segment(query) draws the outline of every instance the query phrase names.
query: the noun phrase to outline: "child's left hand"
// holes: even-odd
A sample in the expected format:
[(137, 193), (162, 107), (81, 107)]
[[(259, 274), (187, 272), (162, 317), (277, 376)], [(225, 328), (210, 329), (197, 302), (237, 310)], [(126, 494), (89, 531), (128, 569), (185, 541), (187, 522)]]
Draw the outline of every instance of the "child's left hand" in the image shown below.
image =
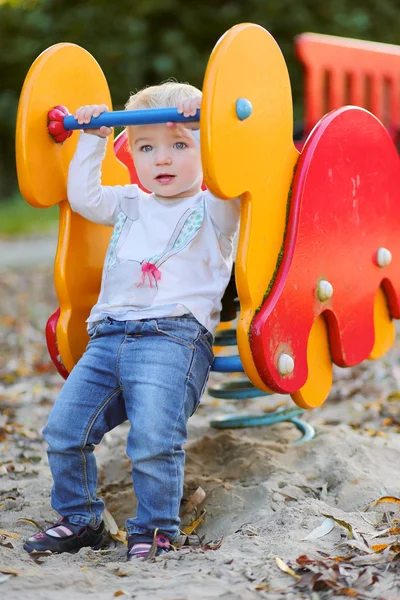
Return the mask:
[[(179, 101), (176, 107), (179, 113), (184, 115), (185, 117), (194, 116), (196, 115), (196, 110), (200, 109), (202, 98), (202, 96), (198, 96), (200, 97), (191, 98)], [(199, 129), (199, 121), (184, 122), (184, 127), (188, 129), (195, 130)], [(171, 122), (167, 122), (167, 126), (171, 127), (176, 126), (176, 123)]]

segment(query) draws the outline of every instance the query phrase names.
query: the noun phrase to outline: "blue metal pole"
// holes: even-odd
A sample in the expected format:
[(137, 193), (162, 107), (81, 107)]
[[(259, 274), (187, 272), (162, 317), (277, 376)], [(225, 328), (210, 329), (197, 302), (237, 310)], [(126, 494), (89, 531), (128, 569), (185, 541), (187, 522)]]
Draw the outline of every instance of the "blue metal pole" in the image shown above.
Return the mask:
[(158, 109), (130, 110), (105, 112), (95, 118), (91, 118), (90, 124), (79, 124), (77, 120), (71, 115), (64, 117), (63, 121), (64, 127), (67, 131), (82, 129), (92, 129), (102, 127), (100, 126), (115, 127), (120, 126), (154, 124), (170, 122), (186, 122), (199, 121), (200, 117), (200, 110), (197, 110), (196, 116), (186, 117), (179, 113), (176, 108), (162, 108)]

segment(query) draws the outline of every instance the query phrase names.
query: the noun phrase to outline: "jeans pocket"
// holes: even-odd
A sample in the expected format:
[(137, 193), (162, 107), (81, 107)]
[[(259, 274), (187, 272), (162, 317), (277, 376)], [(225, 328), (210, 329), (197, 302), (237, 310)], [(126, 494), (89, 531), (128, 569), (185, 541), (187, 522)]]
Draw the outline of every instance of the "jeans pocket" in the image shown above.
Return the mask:
[(96, 322), (90, 326), (87, 330), (90, 340), (94, 339), (96, 337), (100, 334), (102, 328), (105, 323), (105, 322), (104, 318), (102, 321)]
[(193, 319), (182, 319), (182, 320), (175, 318), (171, 319), (166, 318), (162, 319), (156, 320), (156, 328), (157, 332), (175, 342), (186, 346), (192, 350), (195, 348), (195, 343), (201, 334), (197, 322)]
[(203, 339), (210, 345), (211, 349), (214, 343), (214, 337), (211, 332), (204, 327), (202, 325), (202, 335)]

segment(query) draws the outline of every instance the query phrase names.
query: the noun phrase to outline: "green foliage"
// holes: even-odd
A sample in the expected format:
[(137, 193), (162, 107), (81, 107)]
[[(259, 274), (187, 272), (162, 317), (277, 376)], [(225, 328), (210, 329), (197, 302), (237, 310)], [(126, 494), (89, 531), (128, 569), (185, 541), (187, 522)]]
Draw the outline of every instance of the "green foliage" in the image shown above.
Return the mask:
[(113, 3), (108, 0), (23, 0), (0, 0), (0, 198), (16, 188), (14, 148), (15, 119), (19, 94), (26, 74), (34, 59), (50, 45), (64, 41), (77, 43), (89, 51), (100, 64), (109, 83), (115, 109), (121, 109), (131, 91), (172, 77), (201, 87), (204, 73), (210, 52), (221, 35), (233, 25), (242, 22), (255, 22), (265, 27), (275, 37), (286, 59), (291, 77), (296, 118), (301, 117), (302, 75), (300, 67), (294, 55), (293, 40), (298, 33), (311, 31), (398, 44), (400, 35), (400, 13), (397, 0), (381, 0), (377, 9), (376, 0), (333, 0), (329, 3), (318, 0), (247, 0), (243, 2), (236, 0), (204, 0), (200, 3), (191, 3), (178, 0), (123, 0)]
[(25, 202), (18, 192), (15, 195), (0, 202), (0, 236), (10, 236), (24, 234), (38, 234), (46, 232), (53, 232), (57, 231), (59, 218), (59, 210), (58, 206), (44, 209), (38, 209), (31, 206)]

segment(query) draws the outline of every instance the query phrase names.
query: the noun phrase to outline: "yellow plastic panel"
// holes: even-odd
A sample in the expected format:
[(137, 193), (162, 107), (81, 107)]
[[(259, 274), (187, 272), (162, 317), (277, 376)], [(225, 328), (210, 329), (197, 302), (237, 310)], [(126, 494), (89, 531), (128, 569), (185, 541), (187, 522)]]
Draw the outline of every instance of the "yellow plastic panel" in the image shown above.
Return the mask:
[[(292, 141), (293, 121), (290, 83), (286, 65), (280, 49), (270, 34), (262, 27), (252, 24), (241, 24), (230, 29), (218, 42), (211, 55), (204, 79), (201, 123), (202, 155), (205, 183), (212, 193), (222, 198), (227, 199), (242, 195), (241, 228), (236, 264), (236, 279), (241, 309), (237, 331), (239, 351), (246, 374), (258, 388), (268, 391), (258, 374), (252, 357), (249, 336), (253, 316), (262, 303), (266, 291), (273, 277), (284, 236), (287, 202), (298, 153)], [(252, 115), (241, 122), (236, 115), (236, 100), (243, 97), (252, 103)]]
[(390, 315), (385, 295), (381, 287), (379, 288), (375, 299), (374, 308), (374, 323), (375, 341), (369, 359), (375, 360), (381, 357), (390, 349), (394, 342), (395, 338), (395, 327)]
[[(16, 141), (17, 172), (21, 192), (27, 202), (34, 206), (43, 208), (60, 203), (60, 219), (58, 245), (55, 263), (55, 285), (60, 307), (60, 316), (57, 326), (57, 342), (61, 358), (67, 370), (71, 370), (84, 351), (87, 341), (85, 321), (92, 306), (96, 301), (100, 286), (102, 265), (111, 232), (110, 228), (93, 224), (72, 212), (67, 201), (67, 175), (69, 163), (74, 153), (79, 133), (75, 132), (64, 144), (56, 144), (46, 131), (48, 110), (59, 104), (66, 106), (72, 114), (80, 105), (105, 103), (111, 108), (111, 100), (107, 82), (97, 62), (86, 50), (74, 44), (63, 43), (50, 47), (37, 58), (28, 73), (22, 91), (18, 111)], [(112, 135), (108, 141), (106, 158), (103, 163), (103, 184), (108, 185), (129, 183), (128, 170), (114, 157)]]
[(307, 355), (308, 375), (306, 384), (297, 392), (292, 394), (292, 398), (297, 405), (306, 409), (311, 409), (320, 406), (326, 399), (330, 392), (332, 384), (332, 365), (329, 347), (328, 333), (325, 321), (323, 315), (319, 315), (313, 325), (308, 341), (307, 350)]

